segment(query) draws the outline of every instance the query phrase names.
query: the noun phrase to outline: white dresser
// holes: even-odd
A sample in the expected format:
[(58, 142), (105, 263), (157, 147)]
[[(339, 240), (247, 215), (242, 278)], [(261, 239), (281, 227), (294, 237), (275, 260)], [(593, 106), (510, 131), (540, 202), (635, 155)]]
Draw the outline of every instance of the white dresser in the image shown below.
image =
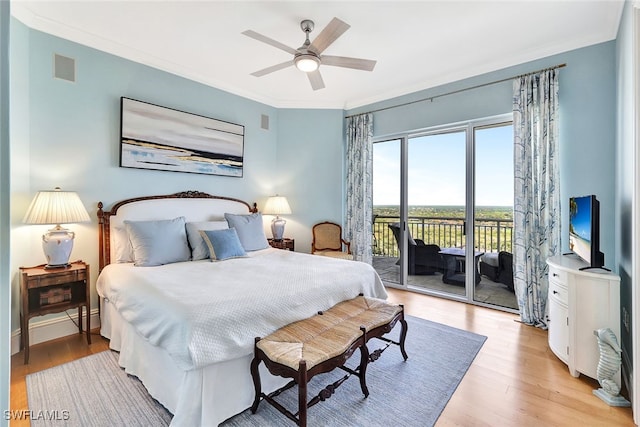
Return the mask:
[[(549, 314), (548, 333), (549, 345), (554, 354), (567, 364), (571, 375), (577, 378), (581, 373), (597, 380), (596, 371), (600, 356), (596, 338), (594, 331), (601, 328), (610, 328), (615, 334), (620, 344), (620, 308), (619, 297), (620, 277), (614, 274), (600, 269), (578, 270), (588, 265), (573, 254), (552, 257), (547, 260), (549, 267), (549, 287), (548, 310)], [(617, 372), (616, 381), (620, 386), (620, 371)]]

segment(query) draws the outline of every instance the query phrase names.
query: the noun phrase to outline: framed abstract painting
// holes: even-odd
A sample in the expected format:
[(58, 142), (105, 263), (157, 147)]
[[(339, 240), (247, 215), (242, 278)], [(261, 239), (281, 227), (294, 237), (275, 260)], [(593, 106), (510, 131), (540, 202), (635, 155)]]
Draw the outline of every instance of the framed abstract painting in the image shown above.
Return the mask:
[(198, 115), (156, 105), (128, 98), (121, 97), (120, 167), (240, 177), (243, 177), (244, 126), (230, 123)]

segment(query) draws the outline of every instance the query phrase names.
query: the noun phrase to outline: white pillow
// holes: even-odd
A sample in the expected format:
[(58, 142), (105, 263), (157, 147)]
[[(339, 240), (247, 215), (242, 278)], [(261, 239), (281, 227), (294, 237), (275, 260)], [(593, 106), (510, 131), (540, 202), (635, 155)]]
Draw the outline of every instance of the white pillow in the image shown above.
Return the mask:
[(190, 222), (186, 223), (186, 229), (188, 241), (191, 248), (191, 259), (195, 261), (209, 258), (209, 249), (200, 232), (201, 231), (207, 231), (227, 229), (228, 225), (226, 221), (205, 221), (201, 222)]
[(128, 232), (134, 256), (134, 266), (154, 266), (190, 260), (191, 252), (188, 245), (184, 217), (180, 217), (170, 220), (140, 221), (123, 221)]
[(268, 248), (269, 246), (267, 239), (264, 233), (262, 217), (260, 213), (255, 213), (247, 215), (242, 215), (226, 213), (224, 215), (230, 228), (235, 228), (241, 243), (245, 250), (246, 251), (253, 251)]
[(117, 226), (112, 229), (112, 236), (110, 236), (114, 246), (115, 261), (112, 262), (121, 263), (126, 263), (133, 262), (134, 258), (133, 251), (127, 230), (124, 226)]

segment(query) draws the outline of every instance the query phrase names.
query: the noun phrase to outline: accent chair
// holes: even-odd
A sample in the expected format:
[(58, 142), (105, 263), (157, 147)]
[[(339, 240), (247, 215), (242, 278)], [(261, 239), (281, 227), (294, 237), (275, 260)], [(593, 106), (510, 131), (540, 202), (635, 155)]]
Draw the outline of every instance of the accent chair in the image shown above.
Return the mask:
[(315, 255), (319, 255), (342, 259), (353, 260), (353, 256), (350, 249), (350, 243), (343, 239), (342, 234), (342, 227), (338, 224), (326, 221), (313, 225), (312, 232), (313, 235), (311, 253)]

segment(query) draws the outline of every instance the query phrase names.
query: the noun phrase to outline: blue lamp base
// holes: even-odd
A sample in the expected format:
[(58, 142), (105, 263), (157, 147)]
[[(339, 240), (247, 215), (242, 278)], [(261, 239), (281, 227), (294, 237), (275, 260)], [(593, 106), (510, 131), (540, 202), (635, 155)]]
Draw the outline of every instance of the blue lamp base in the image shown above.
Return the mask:
[(279, 241), (283, 239), (284, 232), (286, 221), (276, 216), (277, 217), (272, 220), (271, 227), (273, 238), (274, 240)]

